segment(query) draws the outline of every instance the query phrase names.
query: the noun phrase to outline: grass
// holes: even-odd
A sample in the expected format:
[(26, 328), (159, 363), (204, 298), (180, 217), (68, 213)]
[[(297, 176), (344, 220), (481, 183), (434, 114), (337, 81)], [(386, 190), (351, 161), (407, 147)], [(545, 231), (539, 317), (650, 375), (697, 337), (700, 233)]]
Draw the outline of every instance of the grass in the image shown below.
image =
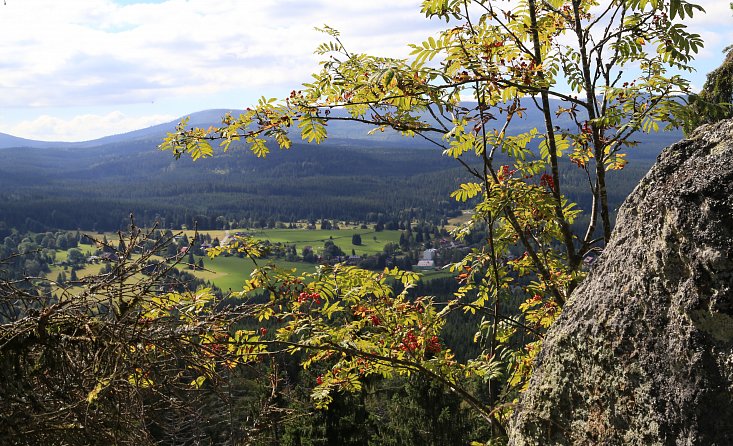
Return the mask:
[[(90, 276), (99, 274), (104, 266), (104, 264), (87, 264), (82, 268), (76, 270), (77, 278), (80, 279)], [(59, 273), (65, 272), (67, 280), (70, 280), (71, 276), (71, 268), (56, 265), (50, 266), (50, 272), (45, 276), (49, 279), (55, 281), (58, 277)], [(65, 288), (69, 293), (74, 294), (81, 292), (83, 289), (77, 286)], [(65, 253), (65, 251), (57, 251), (56, 256), (57, 254), (56, 261), (58, 262), (60, 253)]]
[[(197, 231), (201, 234), (208, 234), (212, 239), (217, 238), (221, 241), (225, 238), (227, 232), (232, 236), (237, 232), (246, 233), (260, 240), (268, 240), (274, 243), (295, 244), (299, 254), (304, 246), (312, 246), (315, 251), (319, 252), (327, 240), (331, 240), (344, 251), (347, 255), (351, 254), (352, 248), (358, 256), (371, 255), (382, 252), (384, 247), (388, 243), (399, 243), (401, 230), (387, 230), (376, 232), (373, 228), (363, 229), (353, 227), (336, 230), (309, 230), (301, 227), (296, 229), (244, 229), (240, 228), (227, 231), (223, 230), (207, 230)], [(117, 233), (95, 234), (95, 236), (100, 239), (106, 235), (109, 241), (116, 240)], [(192, 230), (172, 230), (173, 234), (183, 233), (190, 238), (196, 232)], [(353, 234), (360, 234), (362, 241), (362, 245), (352, 245), (352, 238)], [(58, 256), (64, 251), (57, 251)]]
[[(260, 240), (268, 240), (273, 243), (294, 244), (299, 252), (306, 246), (312, 246), (317, 253), (321, 250), (326, 241), (331, 240), (348, 255), (353, 248), (357, 255), (370, 255), (382, 252), (385, 243), (399, 243), (400, 231), (390, 230), (376, 232), (372, 229), (351, 228), (336, 230), (311, 230), (300, 228), (298, 229), (276, 229), (254, 230), (234, 229), (228, 233), (245, 232)], [(184, 264), (178, 266), (179, 269), (193, 274), (200, 279), (210, 282), (224, 291), (233, 290), (240, 290), (255, 268), (251, 259), (245, 258), (220, 256), (214, 259), (203, 257), (205, 270), (188, 270)], [(278, 259), (277, 266), (284, 269), (296, 269), (300, 272), (315, 272), (315, 265), (303, 262), (290, 262)], [(77, 271), (77, 276), (80, 278), (96, 274), (103, 268), (104, 264), (90, 264)], [(450, 272), (442, 271), (421, 271), (424, 281), (450, 276)], [(207, 233), (213, 238), (224, 239), (226, 232), (222, 230), (209, 230), (201, 233)], [(47, 278), (55, 280), (64, 267), (60, 266), (52, 266)], [(68, 250), (57, 250), (56, 255), (56, 263), (64, 261), (68, 256)], [(353, 234), (360, 234), (363, 244), (356, 246), (351, 243)], [(274, 262), (268, 259), (262, 259), (257, 262), (261, 266)], [(90, 246), (82, 245), (78, 248), (86, 254)], [(190, 238), (195, 231), (182, 231)], [(67, 279), (70, 274), (70, 268), (66, 270)], [(196, 257), (195, 262), (199, 261), (200, 257)]]
[[(233, 290), (241, 290), (244, 282), (255, 268), (254, 264), (249, 258), (229, 257), (220, 256), (214, 259), (204, 258), (205, 270), (191, 270), (187, 269), (184, 258), (182, 263), (176, 267), (180, 270), (185, 271), (193, 274), (200, 279), (209, 281), (224, 291)], [(46, 274), (47, 278), (55, 281), (61, 272), (65, 272), (68, 281), (70, 279), (71, 269), (57, 264), (64, 261), (68, 258), (68, 250), (57, 250), (55, 256), (56, 265), (50, 266), (50, 272)], [(76, 270), (78, 279), (99, 274), (104, 267), (105, 263), (85, 264), (82, 268)], [(282, 268), (289, 269), (295, 268), (299, 271), (308, 272), (315, 272), (315, 265), (302, 262), (277, 261), (277, 265)], [(82, 291), (82, 287), (70, 287), (66, 290), (72, 294)], [(257, 263), (262, 266), (273, 262), (267, 259), (262, 259)], [(153, 256), (155, 260), (163, 261), (162, 257)], [(201, 257), (196, 257), (194, 261), (198, 262)]]
[(437, 271), (435, 270), (417, 271), (421, 274), (423, 282), (428, 282), (434, 279), (444, 278), (448, 277), (452, 277), (455, 275), (447, 269), (442, 269)]
[[(234, 291), (241, 290), (245, 281), (256, 267), (250, 258), (228, 257), (220, 256), (214, 259), (204, 258), (204, 266), (206, 270), (185, 270), (192, 273), (200, 279), (209, 281), (224, 291), (232, 290)], [(298, 262), (276, 261), (277, 266), (284, 269), (290, 269), (294, 268), (299, 271), (308, 272), (315, 272), (315, 265), (302, 262)], [(257, 263), (261, 266), (273, 263), (270, 259), (260, 259)], [(197, 263), (200, 258), (196, 258)]]
[(461, 215), (448, 219), (448, 225), (446, 225), (446, 229), (449, 230), (456, 228), (467, 222), (471, 219), (473, 215), (473, 211), (462, 211)]
[[(59, 273), (65, 272), (67, 280), (71, 280), (71, 267), (62, 266), (57, 264), (67, 259), (68, 255), (68, 250), (57, 250), (55, 254), (55, 265), (50, 266), (50, 272), (46, 274), (47, 278), (54, 281), (58, 278)], [(101, 262), (94, 264), (84, 264), (83, 267), (76, 270), (77, 277), (80, 281), (83, 278), (100, 274), (105, 266), (105, 262)], [(65, 290), (72, 294), (83, 291), (81, 287), (69, 287)], [(158, 256), (152, 256), (151, 260), (162, 261), (165, 259)], [(139, 275), (135, 275), (130, 278), (134, 281), (142, 277)], [(134, 254), (132, 257), (133, 260), (139, 258), (139, 254)], [(90, 254), (80, 246), (79, 248), (87, 255)], [(185, 266), (179, 266), (179, 269), (185, 268)]]
[[(98, 264), (87, 264), (81, 269), (76, 269), (77, 277), (81, 279), (81, 278), (89, 276), (99, 274), (105, 264), (100, 263)], [(55, 280), (60, 272), (65, 272), (68, 280), (70, 277), (71, 271), (71, 267), (66, 267), (55, 265), (50, 267), (50, 271), (47, 275), (50, 279)]]
[[(399, 243), (400, 231), (388, 230), (377, 232), (372, 229), (361, 229), (355, 228), (335, 230), (311, 230), (300, 228), (298, 229), (234, 229), (228, 232), (233, 235), (237, 232), (243, 232), (261, 240), (268, 240), (273, 243), (295, 244), (299, 252), (305, 246), (312, 246), (317, 253), (322, 249), (326, 241), (331, 240), (347, 254), (351, 253), (352, 249), (359, 255), (370, 255), (380, 253), (387, 243)], [(226, 235), (226, 231), (220, 230), (200, 231), (209, 234), (212, 239), (217, 238), (221, 241)], [(360, 234), (362, 241), (362, 245), (352, 245), (352, 238), (353, 234)], [(183, 232), (189, 237), (193, 236), (194, 231), (187, 230)]]
[[(318, 252), (322, 248), (326, 241), (331, 240), (347, 254), (353, 249), (357, 255), (381, 253), (386, 243), (399, 243), (400, 231), (384, 231), (376, 232), (370, 229), (313, 230), (270, 229), (254, 232), (253, 236), (259, 239), (290, 244), (295, 244), (301, 250), (303, 246), (310, 245)], [(361, 235), (362, 245), (352, 245), (352, 236), (356, 234)]]
[[(254, 263), (248, 258), (230, 257), (225, 257), (221, 256), (214, 259), (204, 258), (204, 263), (205, 271), (195, 270), (197, 271), (185, 270), (192, 273), (202, 280), (207, 280), (219, 287), (225, 292), (230, 290), (235, 291), (241, 290), (245, 281), (249, 278), (255, 267)], [(274, 262), (268, 259), (262, 259), (257, 261), (260, 266), (275, 263), (280, 269), (295, 269), (299, 272), (306, 272), (311, 273), (315, 272), (316, 265), (303, 262), (291, 262), (280, 260)], [(424, 282), (429, 282), (430, 280), (453, 276), (448, 270), (429, 270), (427, 271), (420, 271)]]
[(68, 256), (68, 250), (56, 250), (55, 253), (54, 259), (55, 263), (59, 263), (67, 260)]

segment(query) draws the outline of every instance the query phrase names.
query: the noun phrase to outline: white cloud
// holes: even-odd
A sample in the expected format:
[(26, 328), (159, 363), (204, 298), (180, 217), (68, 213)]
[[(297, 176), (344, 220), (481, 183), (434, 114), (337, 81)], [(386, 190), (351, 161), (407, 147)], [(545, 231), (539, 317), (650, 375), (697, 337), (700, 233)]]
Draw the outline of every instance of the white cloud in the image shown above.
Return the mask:
[[(247, 106), (262, 94), (281, 95), (310, 78), (309, 73), (317, 70), (319, 57), (313, 54), (314, 48), (328, 37), (313, 29), (326, 23), (341, 30), (352, 51), (404, 57), (409, 53), (406, 43), (421, 40), (444, 24), (426, 21), (419, 13), (420, 0), (349, 2), (338, 0), (276, 0), (263, 2), (258, 0), (166, 0), (162, 1), (92, 0), (13, 0), (0, 10), (0, 27), (4, 30), (0, 43), (0, 108), (6, 111), (0, 118), (0, 130), (25, 137), (51, 139), (92, 138), (101, 135), (101, 128), (87, 125), (73, 116), (85, 113), (82, 108), (91, 107), (98, 116), (107, 116), (107, 110), (126, 110), (129, 114), (136, 105), (146, 116), (155, 113), (176, 116), (211, 107)], [(22, 121), (17, 116), (34, 112), (44, 117)], [(69, 128), (68, 123), (80, 124), (85, 130)], [(6, 113), (20, 109), (25, 113)], [(164, 103), (176, 105), (164, 109)], [(115, 125), (102, 128), (114, 130)]]
[(408, 14), (415, 25), (424, 22), (417, 10), (420, 1), (412, 0), (399, 8), (383, 0), (369, 2), (317, 1), (308, 3), (285, 0), (274, 2), (221, 0), (214, 3), (203, 0), (170, 0), (160, 3), (118, 5), (109, 0), (25, 0), (11, 3), (0, 15), (4, 38), (0, 42), (0, 55), (6, 62), (2, 70), (0, 106), (59, 106), (143, 102), (164, 96), (197, 94), (246, 87), (251, 89), (275, 83), (291, 84), (303, 81), (317, 66), (317, 59), (312, 53), (317, 43), (326, 37), (312, 30), (325, 20), (344, 31), (357, 50), (406, 56), (405, 28), (420, 31), (422, 27), (409, 25)]
[[(428, 21), (419, 13), (421, 0), (380, 0), (358, 1), (332, 0), (147, 0), (9, 0), (0, 10), (0, 109), (22, 110), (26, 113), (4, 113), (0, 120), (0, 130), (26, 137), (37, 137), (42, 134), (51, 139), (90, 138), (101, 134), (93, 127), (81, 125), (91, 133), (87, 134), (53, 122), (75, 122), (83, 107), (92, 107), (97, 120), (112, 113), (108, 110), (125, 110), (127, 120), (133, 119), (132, 105), (138, 104), (142, 115), (181, 115), (205, 108), (246, 106), (262, 94), (285, 95), (292, 88), (309, 79), (309, 73), (318, 69), (314, 48), (328, 37), (312, 29), (325, 23), (340, 30), (350, 51), (401, 57), (408, 56), (407, 43), (421, 41), (447, 25), (439, 20)], [(709, 12), (688, 22), (692, 31), (702, 33), (709, 44), (701, 55), (697, 83), (704, 81), (704, 74), (721, 62), (720, 49), (733, 41), (733, 22), (727, 1), (701, 0), (701, 4)], [(45, 118), (19, 118), (10, 115), (28, 115), (29, 109)]]
[(39, 140), (58, 141), (75, 141), (91, 139), (131, 131), (174, 120), (176, 116), (166, 115), (136, 116), (127, 116), (117, 110), (104, 115), (86, 114), (73, 117), (68, 119), (47, 115), (42, 115), (34, 119), (22, 121), (9, 128), (9, 133)]

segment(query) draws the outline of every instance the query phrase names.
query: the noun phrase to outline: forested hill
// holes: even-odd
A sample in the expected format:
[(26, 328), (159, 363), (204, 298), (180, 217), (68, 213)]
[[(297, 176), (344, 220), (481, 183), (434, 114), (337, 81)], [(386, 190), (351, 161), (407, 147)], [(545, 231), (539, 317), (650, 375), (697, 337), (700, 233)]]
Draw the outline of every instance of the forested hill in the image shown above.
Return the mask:
[(452, 187), (466, 174), (449, 159), (440, 155), (440, 150), (371, 146), (365, 144), (343, 145), (331, 143), (318, 146), (295, 144), (289, 152), (274, 150), (266, 159), (259, 159), (246, 150), (239, 149), (195, 162), (188, 159), (174, 160), (170, 153), (157, 151), (154, 144), (143, 142), (127, 143), (120, 142), (92, 148), (9, 148), (2, 151), (5, 161), (0, 167), (0, 196), (1, 218), (8, 227), (22, 227), (35, 230), (46, 228), (118, 229), (133, 211), (140, 222), (148, 224), (159, 217), (168, 226), (192, 225), (195, 219), (202, 228), (210, 227), (219, 215), (229, 218), (285, 221), (308, 218), (334, 218), (356, 220), (375, 220), (379, 213), (394, 213), (413, 207), (418, 218), (424, 212), (434, 217), (447, 214), (458, 206), (447, 199)]
[[(33, 140), (0, 133), (0, 149), (15, 148), (60, 148), (64, 149), (85, 148), (98, 148), (117, 143), (150, 142), (154, 148), (159, 144), (168, 132), (174, 131), (180, 119), (124, 133), (107, 136), (93, 140), (76, 142), (44, 141)], [(389, 142), (402, 145), (424, 145), (423, 141), (412, 140), (403, 138), (399, 133), (392, 131), (379, 132), (373, 135), (368, 134), (369, 128), (361, 124), (340, 121), (329, 123), (330, 140), (364, 140), (372, 142)], [(206, 128), (212, 125), (219, 125), (224, 114), (228, 112), (236, 116), (243, 111), (239, 110), (216, 109), (211, 109), (188, 114), (189, 126)]]
[[(440, 149), (418, 138), (405, 138), (391, 131), (369, 136), (365, 127), (354, 123), (331, 121), (328, 126), (331, 137), (321, 146), (296, 143), (290, 151), (275, 150), (265, 159), (258, 159), (242, 148), (195, 162), (185, 159), (175, 161), (170, 153), (156, 150), (164, 135), (175, 128), (174, 122), (91, 141), (71, 143), (23, 140), (5, 135), (0, 136), (0, 147), (3, 161), (0, 167), (0, 220), (7, 226), (39, 231), (51, 228), (112, 230), (125, 225), (132, 211), (143, 225), (160, 218), (168, 226), (192, 225), (196, 220), (201, 228), (212, 227), (218, 216), (243, 220), (280, 220), (332, 218), (355, 220), (377, 220), (380, 214), (395, 215), (408, 209), (414, 217), (438, 219), (456, 212), (458, 205), (447, 197), (466, 173), (456, 162), (443, 156)], [(630, 165), (616, 176), (610, 199), (617, 204), (628, 194), (662, 148), (680, 137), (679, 131), (639, 136), (641, 144), (629, 152)], [(225, 110), (211, 110), (192, 114), (190, 124), (194, 126), (208, 126), (216, 123)], [(584, 192), (583, 178), (579, 175), (576, 181), (569, 181), (565, 193), (582, 205), (589, 201)], [(541, 124), (538, 116), (529, 115), (520, 125), (527, 128)]]
[[(173, 131), (178, 123), (178, 119), (170, 122), (124, 133), (87, 141), (71, 142), (37, 141), (0, 133), (0, 149), (15, 148), (62, 148), (66, 149), (83, 148), (101, 148), (118, 143), (126, 145), (134, 143), (138, 150), (154, 149), (160, 143), (167, 133)], [(430, 148), (430, 143), (420, 138), (407, 138), (392, 130), (369, 134), (370, 127), (360, 123), (343, 121), (330, 121), (328, 125), (329, 143), (350, 146), (357, 146), (364, 144), (371, 146), (377, 144), (403, 147)], [(636, 139), (641, 144), (630, 154), (630, 158), (655, 158), (661, 148), (679, 140), (682, 135), (680, 130), (647, 135), (639, 134)], [(220, 125), (221, 117), (228, 112), (236, 116), (241, 110), (211, 109), (188, 114), (190, 127), (205, 127)], [(535, 127), (540, 129), (544, 125), (543, 116), (534, 108), (525, 111), (522, 119), (515, 118), (512, 122), (512, 133), (523, 132)], [(571, 122), (566, 119), (558, 119), (557, 123), (563, 127), (571, 127)], [(331, 116), (346, 116), (346, 112), (342, 110), (331, 111)], [(551, 101), (551, 108), (555, 109), (562, 103), (559, 101)], [(471, 107), (476, 105), (465, 102), (465, 106)], [(294, 139), (300, 139), (294, 133)], [(353, 144), (357, 140), (361, 144)]]

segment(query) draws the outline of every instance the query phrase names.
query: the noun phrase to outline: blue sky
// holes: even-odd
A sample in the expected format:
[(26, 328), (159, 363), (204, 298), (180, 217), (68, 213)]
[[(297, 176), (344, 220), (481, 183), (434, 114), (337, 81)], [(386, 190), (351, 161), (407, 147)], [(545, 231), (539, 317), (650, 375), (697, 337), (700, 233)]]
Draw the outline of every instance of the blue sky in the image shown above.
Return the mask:
[[(36, 139), (72, 141), (90, 139), (169, 121), (195, 111), (212, 108), (245, 108), (260, 96), (283, 97), (318, 68), (313, 49), (326, 37), (312, 29), (325, 23), (342, 31), (343, 40), (355, 51), (399, 57), (408, 55), (407, 43), (419, 42), (445, 25), (441, 21), (427, 21), (419, 11), (420, 0), (144, 0), (7, 0), (7, 6), (0, 6), (0, 132)], [(722, 48), (733, 43), (733, 17), (726, 1), (698, 0), (708, 13), (685, 23), (705, 38), (706, 46), (696, 60), (697, 73), (690, 75), (694, 86), (701, 87), (705, 74), (720, 63)]]

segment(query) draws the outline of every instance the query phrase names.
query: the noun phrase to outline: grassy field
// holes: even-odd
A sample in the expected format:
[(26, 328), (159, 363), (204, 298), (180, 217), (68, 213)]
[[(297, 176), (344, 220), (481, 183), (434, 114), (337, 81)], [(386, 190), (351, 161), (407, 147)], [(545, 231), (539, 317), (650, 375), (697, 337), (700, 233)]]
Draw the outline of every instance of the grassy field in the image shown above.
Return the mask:
[[(71, 268), (58, 265), (58, 263), (66, 260), (68, 256), (68, 250), (57, 250), (55, 254), (55, 260), (57, 264), (50, 266), (50, 272), (45, 276), (49, 279), (55, 281), (58, 277), (59, 273), (64, 272), (68, 281), (71, 279)], [(104, 262), (92, 264), (86, 264), (81, 268), (76, 270), (77, 277), (78, 279), (99, 274), (105, 266)], [(81, 287), (70, 287), (66, 290), (73, 294), (82, 290)], [(85, 255), (89, 254), (87, 250), (88, 246), (83, 246), (79, 248)], [(157, 261), (163, 261), (163, 257), (153, 256), (150, 258)], [(136, 280), (140, 278), (138, 275), (134, 275), (131, 280)], [(139, 255), (133, 255), (133, 259), (139, 258)]]
[[(304, 246), (311, 246), (317, 253), (321, 251), (325, 242), (331, 240), (347, 254), (351, 254), (352, 248), (358, 256), (371, 255), (381, 252), (386, 243), (399, 243), (400, 231), (383, 231), (377, 232), (372, 229), (351, 228), (336, 230), (311, 230), (301, 228), (297, 229), (275, 229), (257, 230), (235, 229), (228, 232), (232, 235), (237, 232), (243, 232), (261, 240), (268, 240), (274, 243), (295, 244), (299, 254)], [(254, 262), (247, 258), (221, 256), (214, 259), (203, 258), (205, 270), (188, 270), (185, 265), (180, 265), (179, 269), (189, 272), (201, 279), (209, 281), (224, 291), (239, 290), (255, 268)], [(281, 260), (276, 263), (281, 268), (290, 269), (294, 268), (303, 272), (315, 272), (315, 265), (303, 262), (289, 262)], [(91, 264), (76, 272), (79, 278), (99, 273), (103, 264)], [(437, 278), (446, 277), (450, 275), (447, 271), (423, 271), (423, 278), (428, 281)], [(221, 240), (225, 238), (227, 232), (223, 230), (201, 231)], [(53, 281), (65, 267), (53, 266), (48, 276)], [(56, 263), (66, 260), (69, 251), (59, 249), (56, 254)], [(363, 243), (357, 246), (352, 244), (353, 234), (360, 234)], [(79, 248), (85, 253), (91, 248), (87, 245), (83, 245)], [(271, 260), (263, 259), (257, 263), (265, 265)], [(195, 231), (181, 231), (190, 237)], [(66, 270), (67, 279), (71, 270)], [(196, 263), (201, 257), (196, 257)]]
[[(84, 266), (84, 268), (77, 270), (77, 277), (80, 278), (98, 274), (104, 266), (104, 264), (88, 264)], [(47, 277), (52, 280), (56, 280), (60, 272), (65, 272), (68, 280), (70, 278), (71, 268), (66, 268), (62, 266), (55, 265), (50, 267), (50, 273), (47, 274)], [(57, 261), (58, 259), (59, 252), (57, 252)]]
[[(312, 246), (317, 253), (323, 246), (326, 241), (330, 239), (346, 253), (350, 254), (353, 248), (357, 255), (368, 255), (380, 253), (388, 242), (399, 243), (401, 230), (387, 230), (376, 232), (373, 228), (363, 229), (352, 227), (336, 230), (311, 230), (300, 227), (296, 229), (247, 229), (237, 228), (230, 230), (203, 230), (198, 232), (202, 234), (208, 234), (212, 239), (217, 238), (221, 241), (226, 237), (227, 232), (232, 236), (238, 232), (247, 234), (261, 240), (268, 240), (274, 243), (280, 243), (295, 244), (299, 252), (306, 246)], [(107, 233), (103, 234), (94, 234), (94, 237), (101, 239), (105, 236), (110, 240), (116, 240), (117, 233)], [(172, 230), (175, 235), (182, 233), (191, 238), (196, 231), (191, 230)], [(352, 238), (353, 234), (360, 234), (362, 241), (362, 245), (352, 245)]]
[[(186, 270), (192, 273), (197, 277), (209, 281), (217, 286), (225, 292), (231, 290), (235, 291), (241, 290), (244, 283), (250, 276), (251, 272), (256, 268), (254, 264), (249, 258), (229, 257), (225, 257), (221, 256), (214, 259), (204, 258), (204, 263), (205, 271), (196, 271)], [(286, 269), (296, 268), (298, 271), (309, 272), (315, 272), (315, 265), (302, 262), (288, 262), (283, 260), (277, 262), (277, 266)], [(262, 259), (257, 261), (260, 266), (264, 266), (271, 262), (267, 259)]]
[[(182, 264), (177, 268), (188, 272), (203, 280), (208, 281), (220, 288), (224, 292), (241, 290), (245, 281), (249, 278), (255, 267), (254, 263), (248, 258), (230, 257), (221, 256), (214, 259), (203, 257), (205, 270), (189, 270)], [(277, 262), (277, 266), (284, 269), (295, 269), (299, 272), (315, 272), (316, 265), (303, 262), (290, 262), (282, 260)], [(81, 278), (98, 274), (105, 265), (101, 264), (88, 264), (83, 268), (77, 271), (77, 276)], [(445, 270), (439, 271), (420, 271), (424, 281), (451, 276), (449, 272)], [(55, 281), (61, 271), (65, 271), (68, 280), (72, 271), (61, 266), (52, 266), (51, 271), (46, 277)], [(261, 267), (271, 262), (267, 259), (262, 259), (257, 262)], [(67, 290), (72, 293), (80, 292), (81, 288), (73, 287)], [(65, 251), (59, 251), (56, 258), (65, 258)], [(197, 263), (200, 257), (196, 257)]]
[(457, 217), (450, 218), (446, 227), (446, 229), (450, 231), (450, 230), (455, 228), (467, 222), (471, 219), (473, 215), (473, 211), (463, 211), (461, 215)]
[[(255, 266), (251, 260), (247, 258), (229, 257), (218, 257), (214, 259), (204, 258), (204, 266), (207, 271), (193, 271), (187, 270), (203, 280), (207, 280), (219, 287), (225, 292), (230, 290), (234, 291), (241, 290), (245, 280), (248, 279)], [(315, 272), (316, 265), (303, 262), (291, 262), (280, 260), (275, 263), (279, 268), (286, 269), (295, 269), (299, 272), (307, 272), (311, 273)], [(429, 281), (434, 279), (453, 276), (448, 270), (441, 270), (439, 271), (420, 271), (424, 281)], [(263, 259), (258, 261), (259, 266), (263, 266), (268, 264), (268, 259)]]
[[(381, 252), (387, 243), (399, 243), (400, 231), (393, 230), (376, 232), (372, 229), (359, 229), (355, 228), (335, 230), (311, 230), (299, 228), (300, 229), (234, 229), (228, 232), (233, 235), (237, 232), (243, 232), (261, 240), (268, 240), (274, 243), (295, 244), (299, 252), (306, 246), (312, 246), (316, 252), (320, 251), (326, 241), (330, 239), (348, 255), (353, 248), (357, 255), (374, 254)], [(209, 234), (212, 238), (224, 239), (227, 231), (219, 230), (200, 231)], [(362, 245), (352, 245), (352, 238), (353, 234), (360, 234), (362, 241)], [(193, 235), (194, 231), (183, 231), (189, 237)]]
[[(104, 267), (104, 264), (87, 264), (81, 269), (77, 269), (76, 273), (79, 280), (85, 277), (96, 275), (100, 273)], [(60, 272), (64, 271), (67, 281), (71, 279), (71, 268), (67, 268), (55, 265), (50, 267), (50, 271), (46, 277), (51, 280), (56, 281)], [(74, 295), (83, 291), (83, 288), (79, 286), (74, 286), (72, 287), (67, 285), (65, 289), (70, 295)], [(57, 292), (60, 288), (53, 287), (53, 292)], [(58, 258), (59, 252), (57, 252), (57, 262)]]
[(442, 269), (438, 271), (433, 270), (421, 271), (417, 271), (421, 274), (423, 282), (428, 282), (431, 280), (441, 278), (452, 277), (455, 275), (447, 269)]

